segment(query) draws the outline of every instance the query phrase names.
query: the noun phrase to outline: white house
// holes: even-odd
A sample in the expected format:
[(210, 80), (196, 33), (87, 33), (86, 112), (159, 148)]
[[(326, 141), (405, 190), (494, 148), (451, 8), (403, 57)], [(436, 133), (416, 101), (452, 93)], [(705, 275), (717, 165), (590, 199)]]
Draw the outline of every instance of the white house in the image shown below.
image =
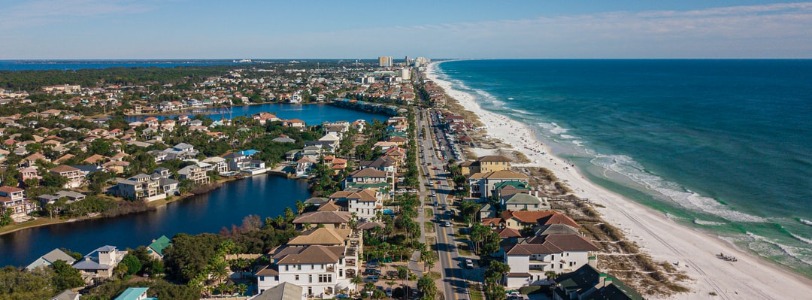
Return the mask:
[(355, 289), (355, 285), (351, 283), (351, 278), (358, 273), (358, 253), (355, 246), (333, 246), (311, 245), (303, 247), (295, 246), (278, 248), (273, 255), (273, 265), (267, 266), (256, 273), (258, 289), (260, 293), (284, 283), (290, 283), (302, 287), (304, 295), (310, 298), (320, 298), (331, 299), (338, 293), (342, 291), (350, 291)]
[(574, 271), (584, 265), (597, 263), (594, 252), (600, 250), (594, 244), (578, 234), (551, 234), (529, 238), (509, 248), (506, 252), (504, 260), (510, 266), (510, 272), (506, 277), (507, 288), (516, 288), (533, 284), (539, 281), (547, 279), (547, 271), (557, 274)]

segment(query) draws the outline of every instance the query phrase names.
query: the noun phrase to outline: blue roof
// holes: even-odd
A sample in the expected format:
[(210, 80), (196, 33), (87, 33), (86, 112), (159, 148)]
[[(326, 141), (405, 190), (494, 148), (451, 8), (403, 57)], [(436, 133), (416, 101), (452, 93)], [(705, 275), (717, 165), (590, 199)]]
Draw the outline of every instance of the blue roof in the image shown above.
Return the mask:
[(241, 151), (240, 150), (240, 154), (247, 156), (251, 156), (259, 152), (258, 150), (250, 149)]
[(148, 288), (144, 287), (132, 287), (127, 289), (123, 292), (117, 297), (116, 296), (115, 300), (135, 300), (139, 299), (139, 297), (147, 292)]

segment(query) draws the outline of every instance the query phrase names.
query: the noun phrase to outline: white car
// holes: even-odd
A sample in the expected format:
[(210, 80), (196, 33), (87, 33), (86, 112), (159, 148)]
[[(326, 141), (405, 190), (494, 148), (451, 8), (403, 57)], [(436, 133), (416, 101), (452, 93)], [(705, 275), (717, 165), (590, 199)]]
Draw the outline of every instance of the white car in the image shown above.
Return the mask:
[(465, 262), (465, 267), (469, 269), (473, 269), (474, 267), (473, 261), (470, 259), (466, 259)]
[(449, 221), (445, 221), (443, 224), (444, 227), (451, 227), (451, 223)]

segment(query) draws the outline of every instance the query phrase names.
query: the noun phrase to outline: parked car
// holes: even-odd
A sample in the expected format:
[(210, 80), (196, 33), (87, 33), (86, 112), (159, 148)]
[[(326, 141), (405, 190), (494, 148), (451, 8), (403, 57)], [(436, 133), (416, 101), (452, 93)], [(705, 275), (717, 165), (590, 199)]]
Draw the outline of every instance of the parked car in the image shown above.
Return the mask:
[(449, 221), (445, 221), (443, 224), (444, 227), (451, 227), (451, 223)]
[(374, 275), (378, 276), (381, 275), (381, 271), (377, 269), (372, 269), (368, 268), (364, 270), (363, 274), (366, 275)]
[(364, 280), (364, 282), (369, 283), (376, 283), (378, 281), (379, 277), (376, 275), (369, 275), (371, 276), (367, 276)]
[(368, 269), (369, 268), (378, 268), (379, 266), (379, 262), (376, 260), (370, 260), (372, 261), (368, 261), (366, 265)]
[(465, 267), (469, 269), (473, 269), (474, 267), (473, 261), (470, 259), (466, 259), (465, 262)]
[(392, 296), (392, 289), (390, 288), (386, 288), (385, 292), (386, 296), (391, 298)]

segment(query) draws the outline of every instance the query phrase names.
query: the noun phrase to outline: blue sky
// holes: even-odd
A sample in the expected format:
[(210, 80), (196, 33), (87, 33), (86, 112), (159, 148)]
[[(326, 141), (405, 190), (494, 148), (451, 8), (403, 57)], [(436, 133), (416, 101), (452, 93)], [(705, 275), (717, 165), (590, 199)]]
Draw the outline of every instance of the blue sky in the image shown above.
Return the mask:
[(381, 55), (444, 58), (803, 58), (812, 57), (812, 2), (696, 0), (670, 1), (442, 1), (239, 1), (175, 0), (0, 0), (0, 59), (187, 58), (372, 58)]

